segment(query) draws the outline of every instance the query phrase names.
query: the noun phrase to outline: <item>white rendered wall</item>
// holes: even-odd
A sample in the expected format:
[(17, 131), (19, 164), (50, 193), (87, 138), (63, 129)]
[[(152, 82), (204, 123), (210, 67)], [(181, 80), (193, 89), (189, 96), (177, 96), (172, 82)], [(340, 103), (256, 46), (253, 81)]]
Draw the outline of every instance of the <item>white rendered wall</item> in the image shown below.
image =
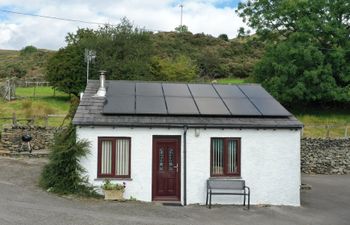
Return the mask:
[[(287, 205), (300, 206), (300, 131), (292, 130), (223, 129), (197, 129), (197, 138), (194, 129), (188, 129), (187, 134), (187, 204), (193, 204), (197, 203), (205, 204), (206, 182), (210, 175), (210, 137), (241, 137), (241, 177), (251, 189), (251, 204), (258, 204)], [(86, 127), (77, 127), (77, 134), (79, 138), (88, 140), (91, 144), (91, 154), (81, 160), (81, 163), (87, 171), (91, 183), (99, 187), (104, 179), (97, 179), (97, 137), (104, 137), (116, 136), (131, 137), (131, 179), (118, 180), (114, 182), (125, 182), (127, 187), (124, 195), (127, 199), (131, 196), (142, 201), (152, 201), (152, 135), (181, 135), (181, 198), (183, 202), (183, 129), (137, 128)], [(213, 203), (229, 204), (236, 203), (241, 204), (241, 196), (213, 196)]]

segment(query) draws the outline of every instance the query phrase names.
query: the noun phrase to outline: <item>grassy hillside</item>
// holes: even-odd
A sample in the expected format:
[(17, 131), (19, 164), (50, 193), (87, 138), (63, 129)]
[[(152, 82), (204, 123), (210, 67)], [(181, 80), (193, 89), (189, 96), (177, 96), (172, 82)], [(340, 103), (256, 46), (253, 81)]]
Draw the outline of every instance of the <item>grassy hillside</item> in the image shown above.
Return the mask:
[(44, 80), (45, 69), (46, 63), (49, 57), (55, 53), (52, 51), (38, 49), (38, 50), (33, 52), (29, 52), (10, 50), (0, 50), (0, 80), (9, 77), (16, 77), (20, 79), (35, 80)]
[(187, 56), (194, 61), (199, 69), (199, 77), (212, 79), (232, 77), (236, 77), (245, 78), (251, 75), (254, 65), (261, 57), (264, 51), (264, 45), (253, 36), (244, 38), (227, 39), (217, 38), (210, 35), (200, 34), (169, 32), (161, 32), (153, 35), (152, 37), (155, 47), (156, 52), (154, 53), (161, 58), (173, 58), (180, 55), (184, 55)]

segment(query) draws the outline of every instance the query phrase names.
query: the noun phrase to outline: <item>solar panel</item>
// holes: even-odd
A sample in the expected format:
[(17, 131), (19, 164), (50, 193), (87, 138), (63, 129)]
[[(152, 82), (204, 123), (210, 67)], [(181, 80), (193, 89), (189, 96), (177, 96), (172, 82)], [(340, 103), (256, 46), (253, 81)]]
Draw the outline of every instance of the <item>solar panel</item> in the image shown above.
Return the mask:
[(107, 91), (107, 96), (128, 95), (135, 95), (135, 83), (116, 81), (110, 81)]
[(163, 93), (161, 83), (136, 83), (136, 95), (141, 96), (163, 96)]
[(103, 113), (108, 114), (134, 114), (135, 112), (135, 96), (114, 96), (112, 97), (107, 97), (106, 102), (103, 109)]
[(181, 114), (185, 115), (191, 114), (195, 115), (199, 114), (198, 110), (192, 97), (187, 98), (183, 97), (166, 97), (166, 101), (168, 109), (168, 113), (171, 114), (176, 114), (181, 115)]
[(200, 114), (205, 115), (231, 115), (230, 113), (220, 98), (195, 98), (195, 101), (199, 109), (200, 113)]
[(250, 98), (273, 98), (264, 88), (259, 85), (240, 85), (239, 88)]
[(281, 104), (274, 99), (272, 98), (251, 98), (251, 100), (254, 104), (259, 110), (262, 114), (264, 116), (289, 116), (292, 114), (286, 110)]
[(222, 98), (242, 98), (246, 97), (240, 89), (235, 85), (219, 85), (215, 84), (214, 86), (217, 91)]
[(249, 100), (248, 98), (224, 98), (223, 100), (230, 111), (232, 115), (249, 116), (260, 116), (262, 115), (257, 109)]
[(263, 88), (258, 85), (246, 85), (192, 84), (153, 83), (126, 81), (107, 81), (107, 87), (106, 102), (103, 109), (103, 113), (108, 114), (147, 114), (170, 115), (210, 115), (233, 116), (290, 116), (291, 114)]
[(189, 90), (187, 85), (185, 84), (175, 84), (163, 83), (163, 88), (165, 96), (176, 96), (191, 97), (191, 94)]
[(166, 106), (165, 104), (164, 97), (160, 97), (140, 96), (136, 96), (136, 114), (167, 114)]
[(218, 95), (214, 89), (212, 85), (208, 84), (188, 84), (188, 88), (189, 87), (191, 92), (194, 97), (211, 97), (216, 98), (220, 97)]

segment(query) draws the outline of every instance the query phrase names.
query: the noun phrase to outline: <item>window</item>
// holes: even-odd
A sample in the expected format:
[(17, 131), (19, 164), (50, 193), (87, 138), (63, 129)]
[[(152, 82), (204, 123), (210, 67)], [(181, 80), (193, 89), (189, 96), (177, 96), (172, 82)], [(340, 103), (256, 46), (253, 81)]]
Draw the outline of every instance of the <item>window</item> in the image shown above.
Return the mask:
[(240, 138), (212, 138), (211, 141), (211, 176), (240, 176)]
[(130, 178), (130, 138), (118, 137), (102, 137), (98, 139), (98, 178)]

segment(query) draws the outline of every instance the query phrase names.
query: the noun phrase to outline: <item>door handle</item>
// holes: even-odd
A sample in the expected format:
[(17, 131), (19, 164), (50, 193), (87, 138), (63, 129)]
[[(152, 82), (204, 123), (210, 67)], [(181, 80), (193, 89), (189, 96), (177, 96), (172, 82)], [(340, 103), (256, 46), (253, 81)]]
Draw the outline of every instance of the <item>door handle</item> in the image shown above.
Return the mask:
[(173, 168), (175, 168), (177, 173), (178, 173), (178, 168), (179, 170), (178, 162), (175, 167), (174, 165)]

